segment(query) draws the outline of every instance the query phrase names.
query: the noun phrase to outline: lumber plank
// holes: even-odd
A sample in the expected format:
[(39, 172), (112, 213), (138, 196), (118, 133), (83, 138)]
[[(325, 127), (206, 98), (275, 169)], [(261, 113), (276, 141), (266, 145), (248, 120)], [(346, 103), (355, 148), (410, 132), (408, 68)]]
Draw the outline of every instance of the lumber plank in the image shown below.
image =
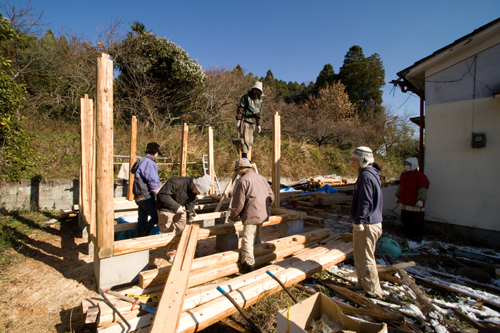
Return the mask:
[[(305, 251), (292, 257), (259, 269), (255, 271), (235, 278), (228, 281), (222, 282), (219, 285), (226, 290), (234, 290), (245, 286), (251, 283), (257, 283), (270, 276), (265, 271), (270, 270), (274, 275), (296, 265), (312, 260), (325, 254), (333, 250), (345, 251), (348, 255), (352, 248), (352, 243), (348, 243), (337, 239), (325, 245)], [(213, 285), (208, 285), (189, 289), (184, 304), (183, 311), (188, 311), (222, 296), (220, 294)]]
[[(232, 314), (237, 311), (229, 300), (222, 296), (218, 298), (182, 314), (178, 329), (178, 333), (183, 333), (199, 331)], [(295, 284), (310, 276), (346, 259), (352, 252), (352, 243), (349, 249), (344, 249), (344, 251), (334, 249), (313, 259), (299, 263), (276, 274), (275, 274), (283, 283), (287, 287)], [(272, 295), (282, 290), (282, 287), (271, 277), (266, 278), (245, 286), (229, 293), (242, 308), (246, 308), (254, 304), (261, 299), (263, 294)]]
[[(378, 272), (381, 273), (385, 272), (396, 271), (397, 269), (410, 267), (415, 266), (415, 262), (413, 261), (409, 262), (407, 262), (386, 266), (377, 267)], [(356, 272), (351, 272), (353, 273), (348, 273), (344, 275), (346, 276), (356, 276)]]
[[(131, 331), (134, 331), (140, 328), (150, 326), (155, 316), (152, 314), (148, 314), (138, 317), (126, 318), (128, 323), (131, 325)], [(102, 333), (120, 333), (127, 332), (127, 326), (121, 322), (111, 323), (111, 324), (100, 327), (98, 327), (97, 332)]]
[(198, 233), (200, 229), (198, 225), (195, 224), (186, 226), (182, 234), (178, 249), (172, 265), (171, 273), (168, 278), (162, 296), (158, 305), (158, 309), (151, 328), (151, 333), (175, 333), (179, 324), (184, 298), (189, 276), (191, 271), (191, 265), (194, 258), (198, 237)]
[[(259, 244), (254, 247), (254, 253), (256, 257), (271, 253), (282, 249), (295, 247), (300, 244), (304, 244), (307, 242), (317, 242), (330, 236), (330, 230), (323, 230), (321, 231), (311, 231), (303, 234), (290, 236), (270, 241), (266, 243)], [(193, 272), (204, 271), (210, 269), (212, 270), (221, 267), (225, 267), (229, 264), (238, 262), (240, 253), (237, 249), (236, 251), (228, 251), (194, 259), (191, 270)], [(139, 273), (139, 286), (143, 288), (150, 286), (157, 285), (165, 282), (172, 266), (167, 266), (161, 268), (144, 271)], [(268, 256), (266, 260), (276, 260)], [(282, 256), (289, 255), (283, 252)], [(279, 254), (275, 257), (280, 258)], [(226, 275), (234, 274), (234, 272)], [(191, 287), (193, 285), (190, 281)]]

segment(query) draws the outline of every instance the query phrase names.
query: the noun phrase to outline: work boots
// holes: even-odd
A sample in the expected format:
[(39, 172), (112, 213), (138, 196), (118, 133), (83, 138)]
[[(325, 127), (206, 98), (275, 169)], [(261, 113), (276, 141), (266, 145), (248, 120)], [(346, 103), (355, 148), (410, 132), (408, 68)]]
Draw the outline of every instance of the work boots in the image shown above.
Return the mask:
[(246, 263), (241, 263), (240, 268), (240, 273), (244, 274), (249, 273), (255, 270), (255, 265), (249, 265)]

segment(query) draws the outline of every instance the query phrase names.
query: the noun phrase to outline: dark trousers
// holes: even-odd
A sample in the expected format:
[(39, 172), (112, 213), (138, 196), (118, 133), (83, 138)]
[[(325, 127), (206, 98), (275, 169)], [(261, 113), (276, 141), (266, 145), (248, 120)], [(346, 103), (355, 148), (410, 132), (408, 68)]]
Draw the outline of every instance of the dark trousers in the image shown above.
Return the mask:
[(404, 233), (406, 237), (414, 241), (421, 242), (423, 238), (425, 229), (425, 221), (424, 217), (426, 212), (417, 212), (405, 210), (401, 209), (401, 221), (404, 226)]
[[(138, 225), (137, 229), (139, 232), (145, 227), (148, 229), (152, 229), (158, 222), (158, 215), (155, 200), (155, 198), (147, 195), (145, 199), (138, 202), (136, 202), (138, 206)], [(148, 216), (151, 217), (148, 222)]]

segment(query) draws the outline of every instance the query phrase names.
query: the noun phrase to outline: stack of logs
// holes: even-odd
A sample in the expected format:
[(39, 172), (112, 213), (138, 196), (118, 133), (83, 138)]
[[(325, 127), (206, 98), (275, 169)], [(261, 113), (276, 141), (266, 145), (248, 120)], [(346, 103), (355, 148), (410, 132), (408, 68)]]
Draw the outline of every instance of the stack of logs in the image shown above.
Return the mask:
[(325, 209), (334, 210), (338, 212), (345, 211), (349, 211), (352, 197), (343, 193), (316, 193), (312, 192), (312, 193), (289, 194), (286, 199), (289, 206), (292, 206), (298, 210), (315, 212), (319, 213), (324, 212)]
[[(172, 332), (190, 332), (203, 329), (238, 311), (229, 301), (217, 291), (216, 287), (220, 286), (229, 293), (242, 307), (254, 304), (264, 295), (271, 295), (283, 289), (265, 271), (270, 271), (288, 286), (294, 285), (308, 277), (346, 259), (352, 252), (352, 242), (337, 234), (330, 235), (330, 230), (314, 230), (304, 233), (269, 241), (255, 246), (256, 265), (260, 266), (267, 265), (253, 272), (221, 282), (208, 284), (213, 281), (239, 272), (238, 263), (239, 251), (229, 251), (194, 259), (189, 262), (191, 269), (185, 283), (187, 289), (177, 288), (174, 293), (183, 295), (183, 302), (179, 305), (177, 327)], [(98, 322), (98, 332), (121, 332), (125, 329), (134, 330), (152, 325), (161, 320), (166, 316), (162, 309), (162, 297), (169, 293), (169, 281), (177, 281), (179, 276), (169, 276), (170, 271), (178, 275), (177, 266), (181, 261), (174, 260), (173, 264), (157, 269), (141, 272), (139, 286), (119, 291), (121, 297), (107, 295), (108, 299), (126, 320), (127, 324), (123, 323), (117, 313), (98, 296), (82, 302), (82, 310), (87, 323)], [(151, 297), (149, 305), (159, 305), (155, 314), (145, 311), (138, 306), (122, 300), (125, 294), (147, 295)]]

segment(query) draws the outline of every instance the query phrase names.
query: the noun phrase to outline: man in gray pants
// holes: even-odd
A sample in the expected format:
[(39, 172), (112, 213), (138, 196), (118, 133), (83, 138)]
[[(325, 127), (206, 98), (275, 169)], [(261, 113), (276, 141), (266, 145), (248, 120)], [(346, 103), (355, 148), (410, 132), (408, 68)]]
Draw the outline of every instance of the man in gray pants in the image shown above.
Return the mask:
[(274, 200), (274, 194), (266, 179), (252, 170), (250, 161), (246, 158), (239, 158), (235, 164), (235, 170), (241, 178), (238, 181), (233, 191), (232, 207), (230, 209), (230, 220), (235, 221), (237, 217), (241, 215), (242, 222), (244, 226), (242, 235), (241, 256), (242, 266), (240, 272), (246, 273), (254, 270), (255, 266), (254, 249), (254, 244), (261, 243), (260, 234), (262, 223), (269, 220), (270, 212), (269, 206)]

